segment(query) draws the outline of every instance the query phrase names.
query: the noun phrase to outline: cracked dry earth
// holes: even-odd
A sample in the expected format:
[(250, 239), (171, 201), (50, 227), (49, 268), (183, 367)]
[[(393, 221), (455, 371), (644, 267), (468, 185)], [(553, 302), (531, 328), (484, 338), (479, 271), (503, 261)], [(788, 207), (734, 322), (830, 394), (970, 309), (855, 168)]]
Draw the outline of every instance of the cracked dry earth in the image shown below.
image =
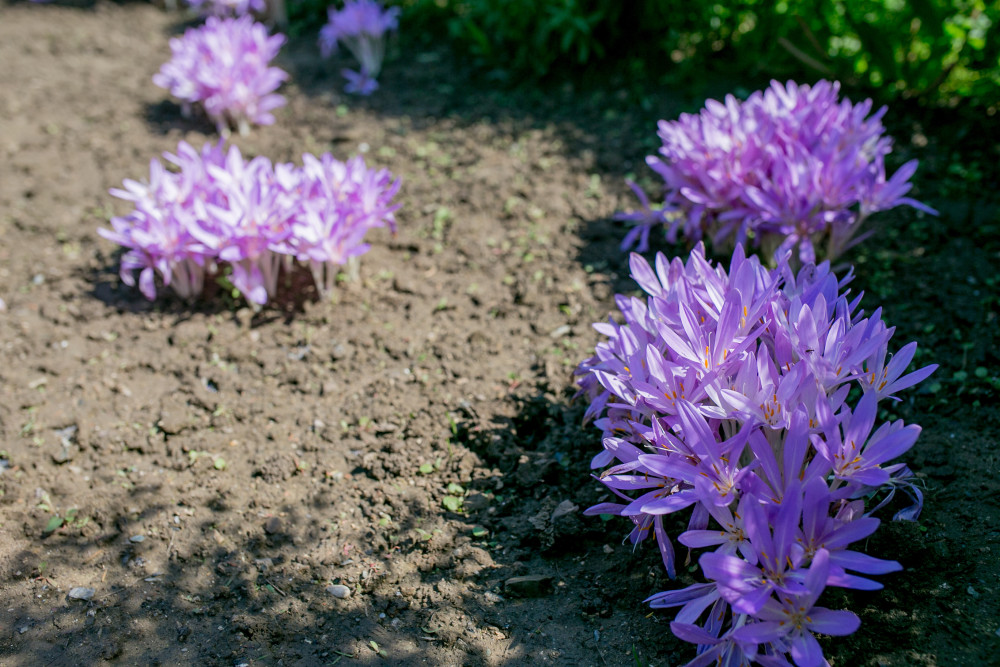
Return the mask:
[[(167, 296), (152, 304), (118, 281), (116, 250), (94, 232), (126, 208), (106, 191), (147, 173), (149, 160), (184, 139), (197, 146), (216, 139), (211, 125), (185, 119), (151, 82), (183, 20), (145, 4), (79, 6), (0, 5), (0, 450), (0, 664), (399, 665), (678, 665), (693, 657), (693, 648), (670, 637), (669, 614), (650, 614), (642, 599), (669, 586), (655, 553), (623, 546), (624, 524), (582, 517), (582, 509), (602, 499), (602, 489), (587, 476), (598, 433), (580, 426), (584, 406), (572, 404), (572, 370), (598, 340), (590, 325), (613, 311), (613, 293), (631, 290), (612, 213), (630, 205), (623, 179), (651, 149), (652, 116), (630, 113), (612, 92), (578, 93), (570, 85), (533, 97), (492, 90), (436, 46), (403, 41), (387, 66), (378, 95), (365, 101), (340, 96), (339, 66), (322, 63), (310, 38), (291, 42), (278, 63), (293, 75), (277, 124), (236, 140), (244, 153), (285, 161), (328, 150), (343, 159), (359, 151), (403, 180), (398, 235), (375, 234), (358, 281), (342, 283), (333, 300), (319, 300), (301, 275), (289, 277), (284, 299), (255, 313), (217, 287), (193, 306)], [(943, 510), (931, 473), (927, 519), (919, 526), (888, 527), (872, 552), (903, 559), (908, 571), (886, 581), (887, 591), (846, 600), (864, 619), (862, 632), (829, 646), (835, 665), (993, 664), (996, 587), (995, 477), (984, 482), (982, 506), (957, 493)], [(975, 466), (974, 450), (995, 445), (996, 415), (980, 431), (958, 430), (945, 418), (928, 425), (914, 465), (950, 475)], [(955, 541), (947, 517), (966, 511), (978, 546)], [(959, 453), (955, 461), (938, 460), (945, 443)]]

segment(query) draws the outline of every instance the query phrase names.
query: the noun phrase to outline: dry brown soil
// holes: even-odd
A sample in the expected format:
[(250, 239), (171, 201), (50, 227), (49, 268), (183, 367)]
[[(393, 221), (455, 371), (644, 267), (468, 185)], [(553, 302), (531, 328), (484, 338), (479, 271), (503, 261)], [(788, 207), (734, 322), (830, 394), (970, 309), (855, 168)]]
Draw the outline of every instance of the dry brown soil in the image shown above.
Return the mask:
[[(328, 150), (341, 159), (360, 151), (403, 179), (398, 235), (375, 234), (358, 282), (342, 283), (334, 300), (318, 300), (302, 280), (292, 280), (283, 299), (256, 313), (218, 287), (193, 306), (167, 296), (152, 304), (118, 281), (116, 249), (94, 232), (126, 207), (106, 193), (125, 179), (145, 176), (149, 160), (184, 139), (198, 146), (216, 138), (209, 124), (186, 120), (151, 81), (184, 21), (148, 4), (90, 6), (0, 4), (0, 401), (0, 665), (405, 665), (680, 665), (695, 653), (668, 633), (671, 614), (651, 613), (641, 600), (670, 586), (654, 553), (622, 544), (626, 525), (580, 515), (603, 496), (586, 465), (599, 444), (596, 431), (580, 427), (583, 406), (572, 404), (572, 370), (598, 340), (590, 325), (613, 311), (613, 292), (631, 289), (611, 213), (632, 204), (622, 179), (655, 144), (651, 120), (676, 114), (670, 106), (635, 113), (616, 90), (582, 92), (557, 84), (543, 94), (497, 91), (440, 47), (402, 41), (387, 66), (380, 91), (368, 101), (340, 95), (339, 63), (323, 64), (310, 38), (290, 44), (279, 63), (293, 74), (277, 124), (236, 140), (245, 153), (285, 161)], [(997, 403), (922, 415), (941, 395), (899, 408), (927, 428), (908, 460), (927, 482), (928, 503), (920, 524), (885, 526), (868, 551), (903, 561), (907, 571), (885, 578), (886, 591), (832, 599), (857, 610), (865, 625), (855, 636), (825, 643), (836, 666), (999, 664)], [(996, 255), (959, 237), (959, 245), (922, 251), (960, 296), (995, 272)], [(996, 301), (928, 303), (939, 313), (958, 309), (985, 330)], [(910, 268), (914, 299), (941, 294), (922, 263)], [(948, 380), (961, 354), (941, 345)], [(460, 513), (442, 506), (449, 493), (463, 499)], [(69, 596), (76, 587), (94, 590), (90, 601)], [(328, 591), (336, 584), (350, 589), (345, 600)], [(996, 353), (976, 350), (985, 365)]]

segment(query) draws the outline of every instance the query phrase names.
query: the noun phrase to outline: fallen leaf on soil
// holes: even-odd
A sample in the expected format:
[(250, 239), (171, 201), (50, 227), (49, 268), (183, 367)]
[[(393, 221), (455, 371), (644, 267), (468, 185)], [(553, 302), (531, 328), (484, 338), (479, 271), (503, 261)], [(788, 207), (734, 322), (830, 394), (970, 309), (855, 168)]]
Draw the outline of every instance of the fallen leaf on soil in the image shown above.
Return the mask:
[(509, 578), (505, 581), (505, 591), (512, 596), (521, 597), (540, 597), (551, 592), (553, 583), (553, 577), (546, 575), (527, 575)]

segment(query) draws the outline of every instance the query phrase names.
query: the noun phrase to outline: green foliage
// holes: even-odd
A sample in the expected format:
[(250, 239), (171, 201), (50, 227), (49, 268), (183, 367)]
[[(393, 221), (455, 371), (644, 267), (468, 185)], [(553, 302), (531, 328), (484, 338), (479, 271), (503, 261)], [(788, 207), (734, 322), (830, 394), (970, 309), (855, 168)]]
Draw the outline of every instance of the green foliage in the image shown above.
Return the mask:
[(294, 36), (305, 35), (317, 32), (327, 20), (327, 7), (336, 4), (339, 8), (344, 3), (340, 2), (333, 3), (328, 0), (286, 0), (286, 6), (289, 22), (289, 33)]
[(991, 103), (997, 101), (996, 88), (1000, 82), (1000, 41), (987, 39), (987, 34), (1000, 23), (1000, 4), (980, 0), (795, 0), (787, 3), (787, 12), (799, 26), (781, 36), (780, 46), (814, 72), (886, 90), (889, 96), (897, 94), (947, 100), (955, 96)]
[(447, 23), (450, 37), (466, 44), (472, 54), (486, 64), (503, 66), (516, 71), (529, 71), (543, 76), (556, 62), (561, 61), (584, 65), (605, 55), (605, 45), (616, 37), (615, 27), (622, 13), (623, 3), (618, 0), (461, 0), (449, 3), (454, 13)]
[(455, 43), (483, 66), (502, 71), (543, 76), (558, 68), (591, 66), (603, 60), (617, 70), (645, 76), (658, 75), (668, 82), (702, 76), (707, 69), (722, 69), (734, 76), (757, 78), (835, 78), (860, 87), (877, 89), (884, 98), (903, 96), (950, 102), (958, 96), (982, 104), (995, 104), (1000, 98), (1000, 40), (986, 38), (1000, 23), (1000, 3), (981, 0), (740, 0), (725, 2), (679, 0), (404, 0), (403, 29), (445, 30)]
[[(387, 0), (385, 4), (402, 6), (401, 32), (426, 38), (446, 36), (476, 63), (499, 74), (543, 77), (558, 70), (591, 68), (602, 63), (626, 75), (673, 85), (701, 77), (712, 68), (732, 76), (765, 81), (771, 77), (804, 80), (825, 77), (870, 90), (884, 100), (903, 97), (950, 103), (962, 98), (982, 107), (1000, 103), (1000, 39), (988, 39), (1000, 26), (1000, 2), (981, 0), (736, 0), (729, 2), (698, 0), (409, 0)], [(292, 35), (313, 35), (326, 21), (327, 6), (344, 4), (339, 0), (286, 0)]]

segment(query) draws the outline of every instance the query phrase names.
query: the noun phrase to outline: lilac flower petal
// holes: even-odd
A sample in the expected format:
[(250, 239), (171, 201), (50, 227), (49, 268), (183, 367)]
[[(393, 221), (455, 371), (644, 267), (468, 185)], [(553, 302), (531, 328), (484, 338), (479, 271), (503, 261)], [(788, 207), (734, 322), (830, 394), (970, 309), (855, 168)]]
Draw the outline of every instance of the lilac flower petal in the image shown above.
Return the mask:
[(676, 575), (675, 566), (675, 556), (672, 543), (663, 525), (662, 517), (656, 516), (653, 521), (655, 538), (660, 552), (662, 561), (669, 578), (673, 579)]
[(654, 515), (659, 515), (668, 514), (685, 508), (696, 502), (697, 498), (693, 493), (687, 492), (679, 492), (666, 497), (657, 499), (644, 503), (641, 507), (642, 513)]
[(720, 642), (718, 638), (711, 635), (702, 628), (692, 624), (674, 622), (670, 623), (671, 631), (681, 640), (702, 645), (707, 645), (716, 644)]
[(728, 555), (716, 553), (706, 553), (701, 556), (699, 563), (703, 572), (708, 579), (716, 581), (736, 590), (748, 592), (757, 588), (756, 582), (761, 576), (760, 570), (756, 567), (750, 565), (741, 559)]
[(840, 610), (833, 610), (818, 608), (813, 608), (810, 614), (810, 630), (822, 634), (834, 636), (842, 636), (851, 634), (857, 630), (860, 625), (860, 618), (852, 612)]
[(902, 566), (898, 562), (880, 559), (858, 552), (846, 551), (835, 551), (831, 553), (831, 562), (836, 566), (865, 574), (885, 574), (902, 570)]
[(605, 514), (619, 515), (625, 506), (617, 503), (600, 503), (584, 510), (583, 514), (586, 516), (593, 516)]
[(784, 633), (780, 623), (775, 621), (769, 621), (767, 622), (761, 622), (749, 623), (734, 631), (734, 639), (743, 643), (756, 644), (765, 644), (773, 641), (783, 636)]
[(814, 636), (809, 633), (803, 633), (792, 636), (789, 643), (791, 648), (790, 652), (794, 662), (797, 667), (823, 667), (826, 663), (820, 645)]
[(712, 530), (699, 530), (693, 531), (689, 530), (679, 536), (678, 541), (691, 548), (700, 548), (719, 545), (727, 542), (727, 536), (724, 531)]
[(843, 548), (852, 543), (870, 536), (877, 528), (880, 523), (879, 519), (871, 518), (860, 518), (849, 522), (839, 527), (830, 533), (824, 541), (824, 545), (831, 550), (839, 549)]

